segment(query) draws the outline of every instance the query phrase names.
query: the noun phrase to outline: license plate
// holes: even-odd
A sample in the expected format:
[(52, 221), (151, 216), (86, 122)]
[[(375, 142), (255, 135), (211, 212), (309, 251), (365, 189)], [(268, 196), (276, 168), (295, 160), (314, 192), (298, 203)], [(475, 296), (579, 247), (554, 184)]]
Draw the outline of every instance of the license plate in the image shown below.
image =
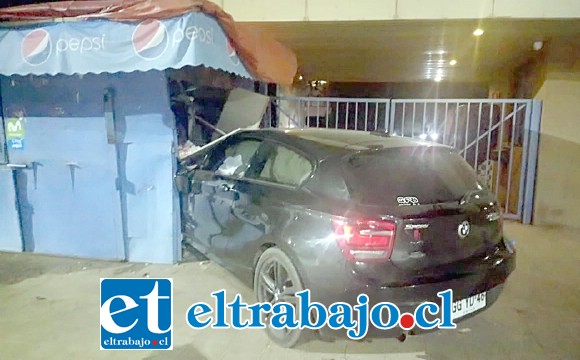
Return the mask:
[(457, 319), (472, 313), (486, 306), (486, 294), (485, 292), (473, 296), (455, 301), (452, 305), (452, 319)]

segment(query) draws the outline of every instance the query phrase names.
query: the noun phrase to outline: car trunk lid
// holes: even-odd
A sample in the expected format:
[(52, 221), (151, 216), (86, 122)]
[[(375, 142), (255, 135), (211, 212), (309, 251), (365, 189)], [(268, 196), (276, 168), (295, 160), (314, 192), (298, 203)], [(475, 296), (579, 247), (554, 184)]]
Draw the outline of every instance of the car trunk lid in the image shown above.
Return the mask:
[(489, 195), (481, 194), (478, 201), (433, 204), (413, 207), (405, 211), (400, 211), (396, 237), (391, 258), (393, 264), (403, 269), (416, 270), (447, 264), (481, 255), (493, 248), (501, 239), (501, 216), (497, 205)]
[(396, 223), (394, 241), (389, 262), (401, 269), (415, 271), (451, 263), (479, 255), (494, 247), (501, 239), (501, 215), (495, 197), (478, 182), (475, 173), (463, 159), (450, 148), (435, 146), (416, 146), (399, 148), (388, 148), (377, 151), (359, 152), (345, 158), (345, 176), (358, 209), (365, 217), (390, 218)]

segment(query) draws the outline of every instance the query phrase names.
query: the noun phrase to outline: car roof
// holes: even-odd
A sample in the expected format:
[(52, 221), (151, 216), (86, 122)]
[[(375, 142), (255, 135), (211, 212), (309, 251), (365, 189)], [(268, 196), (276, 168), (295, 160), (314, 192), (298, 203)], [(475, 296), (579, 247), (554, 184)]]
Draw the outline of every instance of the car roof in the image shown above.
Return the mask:
[(389, 135), (383, 132), (360, 131), (337, 129), (307, 128), (303, 129), (294, 128), (290, 129), (272, 128), (265, 129), (243, 130), (241, 132), (249, 132), (262, 135), (266, 138), (281, 141), (300, 148), (305, 151), (310, 153), (315, 152), (319, 158), (329, 154), (339, 152), (350, 153), (360, 151), (404, 147), (434, 146), (437, 147), (448, 147), (448, 146), (435, 143), (407, 137)]

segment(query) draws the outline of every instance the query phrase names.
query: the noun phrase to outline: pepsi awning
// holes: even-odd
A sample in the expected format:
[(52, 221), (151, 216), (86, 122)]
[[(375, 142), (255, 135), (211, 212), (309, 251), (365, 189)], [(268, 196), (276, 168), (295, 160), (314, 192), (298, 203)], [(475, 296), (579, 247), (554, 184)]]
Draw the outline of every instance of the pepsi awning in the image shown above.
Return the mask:
[[(276, 41), (234, 22), (232, 18), (215, 4), (205, 0), (184, 0), (158, 1), (142, 0), (124, 1), (107, 1), (57, 2), (0, 9), (0, 21), (10, 21), (0, 28), (0, 53), (3, 57), (0, 67), (0, 74), (5, 75), (81, 74), (106, 72), (110, 73), (155, 70), (201, 65), (268, 82), (290, 84), (296, 72), (296, 58), (292, 52)], [(16, 22), (29, 24), (15, 26)]]

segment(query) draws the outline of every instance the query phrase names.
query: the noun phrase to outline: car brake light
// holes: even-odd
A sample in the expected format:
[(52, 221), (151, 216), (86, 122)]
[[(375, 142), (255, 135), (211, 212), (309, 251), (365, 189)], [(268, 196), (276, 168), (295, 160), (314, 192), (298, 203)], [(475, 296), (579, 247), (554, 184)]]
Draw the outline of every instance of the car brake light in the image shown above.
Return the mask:
[(394, 244), (396, 225), (393, 221), (385, 220), (362, 219), (352, 220), (334, 219), (333, 224), (337, 241), (345, 256), (350, 260), (359, 261), (385, 260), (390, 259)]

